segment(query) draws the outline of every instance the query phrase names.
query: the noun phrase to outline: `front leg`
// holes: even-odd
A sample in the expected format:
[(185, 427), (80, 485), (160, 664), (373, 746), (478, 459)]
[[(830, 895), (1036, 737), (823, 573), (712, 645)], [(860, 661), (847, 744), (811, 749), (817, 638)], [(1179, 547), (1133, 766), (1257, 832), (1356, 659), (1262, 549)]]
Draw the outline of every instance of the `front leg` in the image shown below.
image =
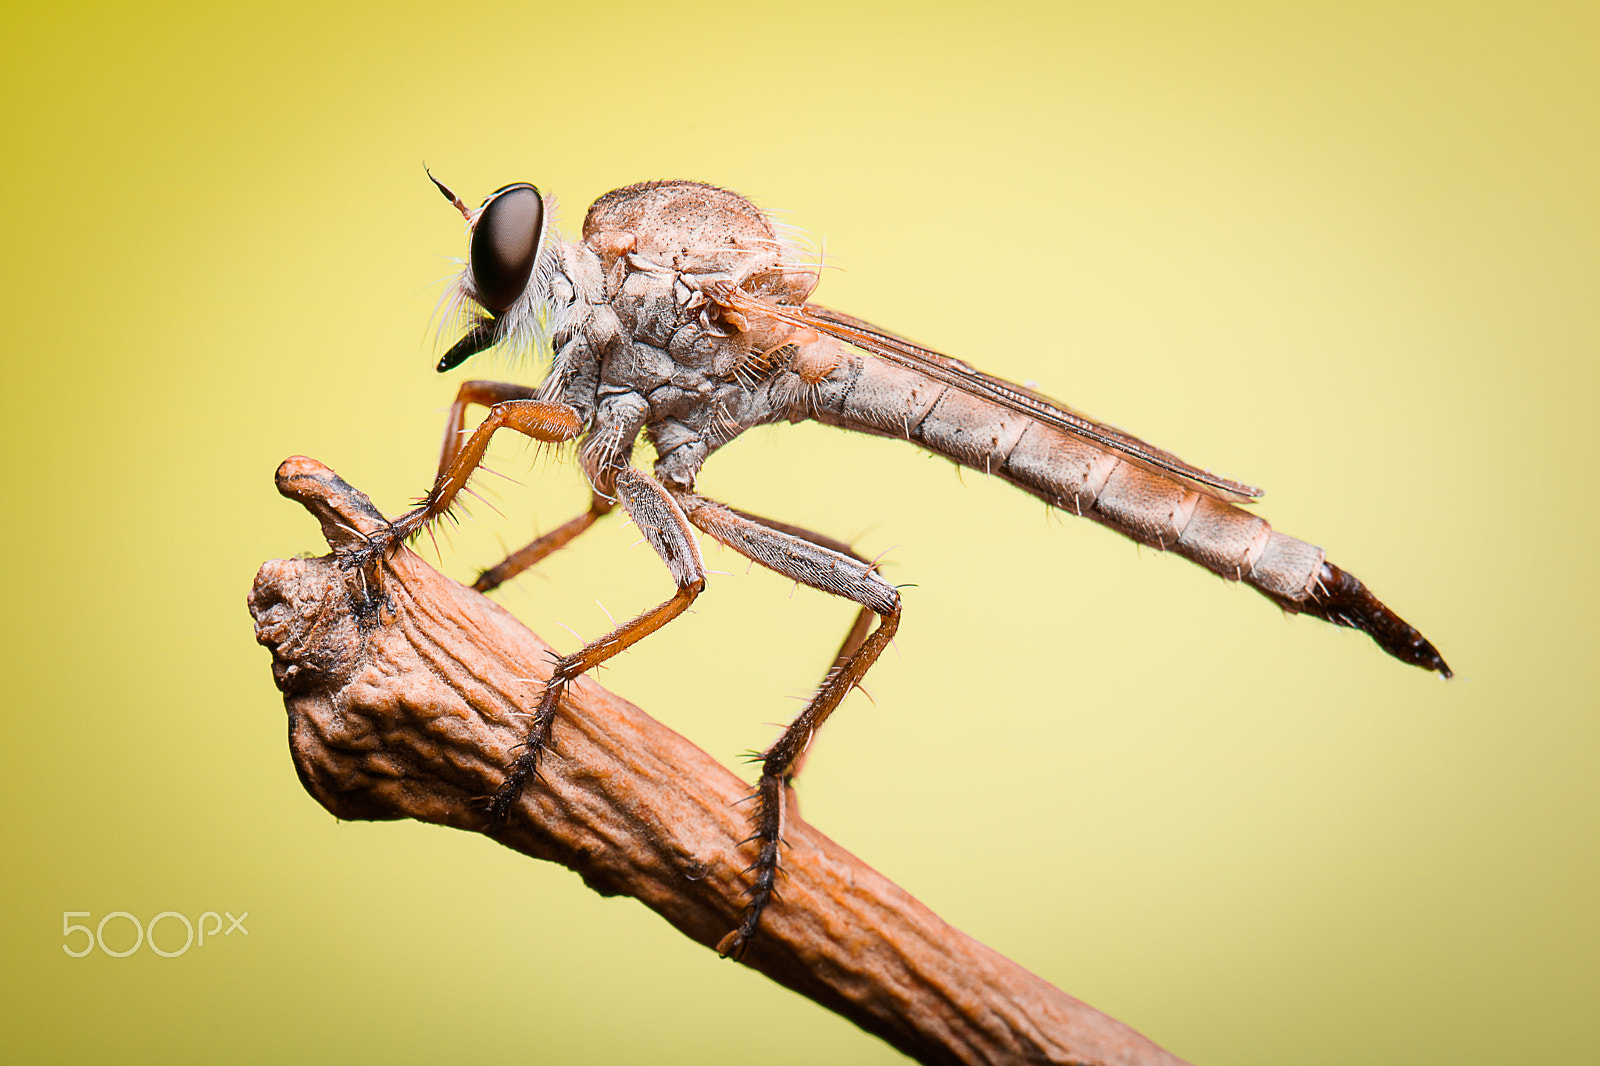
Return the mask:
[[(377, 555), (415, 533), (449, 509), (482, 461), (493, 434), (501, 428), (511, 428), (539, 442), (560, 443), (574, 439), (582, 430), (581, 419), (576, 409), (567, 404), (529, 399), (511, 399), (493, 403), (485, 419), (464, 442), (460, 442), (460, 431), (455, 428), (468, 401), (459, 397), (453, 408), (439, 473), (431, 490), (415, 508), (390, 523), (387, 529), (370, 537), (367, 554)], [(523, 391), (520, 386), (502, 386), (506, 390)]]
[[(501, 428), (511, 428), (539, 442), (558, 443), (573, 440), (582, 431), (582, 421), (576, 409), (567, 404), (533, 399), (511, 399), (494, 403), (484, 420), (452, 454), (448, 438), (434, 486), (418, 507), (394, 522), (396, 537), (406, 538), (448, 510), (471, 476), (481, 464), (493, 434)], [(459, 399), (456, 407), (465, 407)]]
[(676, 618), (693, 602), (705, 586), (705, 569), (693, 531), (677, 503), (662, 485), (649, 476), (629, 467), (616, 474), (616, 492), (628, 514), (667, 566), (678, 588), (671, 598), (558, 661), (536, 707), (528, 731), (503, 783), (489, 802), (492, 817), (503, 820), (527, 783), (537, 777), (538, 761), (548, 742), (560, 697), (573, 679), (621, 652)]
[[(500, 428), (511, 428), (539, 442), (559, 443), (573, 439), (583, 430), (578, 410), (566, 404), (529, 399), (510, 399), (493, 403), (486, 418), (464, 442), (460, 442), (459, 422), (470, 399), (465, 388), (453, 407), (440, 469), (432, 489), (418, 506), (366, 537), (365, 547), (345, 554), (341, 566), (361, 571), (366, 589), (364, 610), (369, 610), (380, 600), (379, 562), (390, 550), (449, 509), (483, 459), (492, 436)], [(525, 391), (519, 385), (494, 386), (511, 393)], [(490, 385), (494, 383), (468, 383), (472, 385)]]
[(466, 423), (467, 409), (475, 403), (487, 408), (509, 400), (530, 400), (536, 398), (537, 390), (529, 386), (485, 380), (470, 380), (462, 383), (448, 413), (438, 470), (441, 476), (460, 451), (467, 436)]
[(746, 906), (738, 926), (719, 942), (718, 951), (725, 956), (740, 958), (758, 928), (762, 914), (775, 895), (786, 814), (785, 787), (821, 726), (887, 647), (897, 629), (901, 613), (900, 593), (878, 576), (872, 564), (846, 549), (841, 552), (818, 542), (825, 539), (791, 527), (779, 528), (701, 497), (686, 494), (680, 497), (687, 517), (694, 525), (753, 561), (811, 587), (852, 600), (881, 618), (880, 625), (862, 640), (857, 636), (865, 627), (859, 618), (833, 668), (829, 670), (811, 702), (762, 756), (762, 772), (757, 786), (753, 841), (758, 845), (756, 860), (747, 870), (753, 875)]
[[(587, 512), (548, 532), (495, 565), (482, 571), (472, 586), (477, 591), (488, 592), (565, 546), (614, 508), (614, 501), (595, 493)], [(537, 394), (537, 389), (528, 386), (484, 380), (473, 380), (462, 383), (448, 415), (439, 463), (439, 477), (443, 478), (469, 439), (466, 423), (467, 410), (473, 403), (488, 407), (511, 400), (532, 400)]]

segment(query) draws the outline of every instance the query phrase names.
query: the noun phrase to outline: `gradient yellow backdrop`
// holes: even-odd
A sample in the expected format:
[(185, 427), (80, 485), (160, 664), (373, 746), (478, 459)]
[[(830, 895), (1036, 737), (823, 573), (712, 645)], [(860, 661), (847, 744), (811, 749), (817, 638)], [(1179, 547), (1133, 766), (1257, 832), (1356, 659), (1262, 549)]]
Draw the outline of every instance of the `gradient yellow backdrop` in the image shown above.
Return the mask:
[[(437, 827), (334, 822), (296, 783), (266, 652), (255, 645), (243, 598), (261, 561), (321, 547), (311, 520), (272, 491), (274, 465), (295, 452), (322, 458), (392, 511), (426, 487), (452, 378), (435, 376), (429, 320), (461, 223), (423, 179), (422, 160), (470, 199), (525, 179), (563, 197), (569, 226), (596, 195), (625, 182), (681, 175), (738, 188), (827, 244), (823, 300), (1049, 392), (1205, 465), (1269, 489), (1261, 511), (1280, 528), (1320, 544), (1435, 640), (1459, 674), (1449, 685), (1384, 658), (1362, 637), (1280, 614), (1254, 595), (900, 445), (803, 427), (755, 432), (712, 460), (703, 488), (747, 508), (851, 538), (911, 589), (895, 653), (820, 740), (801, 788), (807, 818), (966, 930), (1199, 1064), (1579, 1062), (1597, 1050), (1594, 400), (1600, 332), (1597, 25), (1593, 4), (378, 5), (8, 5), (0, 16), (5, 258), (4, 478), (3, 1025), (9, 1058), (53, 1062), (889, 1062), (897, 1054), (816, 1007), (683, 939), (633, 901), (596, 899), (570, 874)], [(718, 576), (696, 610), (601, 677), (726, 762), (768, 741), (829, 658), (851, 611), (711, 551)], [(558, 647), (648, 603), (669, 588), (660, 566), (615, 521), (501, 597)], [(508, 442), (495, 465), (521, 480), (449, 538), (443, 566), (457, 577), (582, 506), (580, 480)], [(63, 954), (61, 913), (249, 911), (248, 929), (176, 958)]]

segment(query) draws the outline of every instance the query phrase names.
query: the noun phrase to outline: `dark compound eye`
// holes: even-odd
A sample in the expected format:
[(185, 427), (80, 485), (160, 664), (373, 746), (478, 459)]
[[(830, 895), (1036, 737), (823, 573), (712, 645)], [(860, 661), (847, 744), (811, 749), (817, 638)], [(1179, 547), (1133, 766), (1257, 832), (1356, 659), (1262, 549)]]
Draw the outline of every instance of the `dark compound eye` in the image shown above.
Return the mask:
[(543, 226), (543, 204), (538, 190), (530, 184), (520, 183), (503, 187), (488, 198), (476, 222), (471, 239), (470, 258), (473, 280), (479, 302), (490, 314), (499, 315), (513, 305), (527, 287), (536, 259)]

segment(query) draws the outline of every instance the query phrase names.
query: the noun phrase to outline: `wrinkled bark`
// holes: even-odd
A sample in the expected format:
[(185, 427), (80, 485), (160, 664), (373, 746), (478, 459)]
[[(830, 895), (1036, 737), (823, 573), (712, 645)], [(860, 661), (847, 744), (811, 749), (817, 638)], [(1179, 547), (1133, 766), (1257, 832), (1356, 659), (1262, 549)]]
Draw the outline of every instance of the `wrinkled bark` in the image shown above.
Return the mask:
[[(272, 650), (275, 679), (284, 694), (294, 763), (307, 790), (339, 819), (413, 818), (483, 834), (517, 851), (570, 867), (597, 893), (632, 895), (708, 950), (738, 922), (745, 887), (748, 785), (680, 736), (584, 677), (563, 698), (552, 752), (540, 763), (543, 781), (527, 789), (502, 825), (489, 821), (483, 800), (496, 790), (518, 738), (520, 717), (536, 700), (553, 658), (550, 648), (494, 602), (439, 574), (403, 547), (366, 569), (341, 567), (339, 554), (357, 548), (385, 521), (366, 498), (316, 461), (296, 456), (279, 467), (277, 487), (317, 516), (335, 556), (267, 562), (248, 597), (260, 642)], [(1181, 1062), (1133, 1030), (1059, 990), (941, 921), (901, 889), (797, 818), (789, 824), (782, 896), (768, 911), (742, 963), (846, 1017), (924, 1063), (1013, 1063), (1176, 1064)]]

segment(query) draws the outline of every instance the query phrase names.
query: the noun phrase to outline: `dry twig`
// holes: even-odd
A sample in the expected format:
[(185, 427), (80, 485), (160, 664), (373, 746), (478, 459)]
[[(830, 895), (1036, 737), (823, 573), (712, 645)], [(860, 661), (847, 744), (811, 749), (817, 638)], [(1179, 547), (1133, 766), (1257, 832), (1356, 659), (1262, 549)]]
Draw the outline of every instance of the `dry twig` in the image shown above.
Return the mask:
[[(249, 598), (259, 641), (272, 649), (274, 674), (286, 700), (292, 755), (305, 788), (338, 818), (369, 820), (411, 818), (478, 832), (520, 852), (570, 867), (597, 893), (632, 895), (708, 949), (737, 923), (743, 901), (746, 785), (689, 742), (585, 677), (563, 699), (555, 755), (542, 761), (543, 784), (527, 789), (503, 825), (489, 822), (482, 802), (501, 782), (523, 713), (549, 674), (552, 651), (503, 609), (400, 549), (369, 574), (341, 568), (336, 557), (270, 561), (260, 569)], [(783, 898), (768, 910), (743, 963), (836, 1012), (924, 1063), (1180, 1064), (1182, 1060), (949, 926), (892, 883), (797, 818), (790, 822)], [(313, 459), (288, 459), (277, 472), (278, 490), (314, 513), (335, 553), (358, 547), (384, 520), (364, 496)]]

